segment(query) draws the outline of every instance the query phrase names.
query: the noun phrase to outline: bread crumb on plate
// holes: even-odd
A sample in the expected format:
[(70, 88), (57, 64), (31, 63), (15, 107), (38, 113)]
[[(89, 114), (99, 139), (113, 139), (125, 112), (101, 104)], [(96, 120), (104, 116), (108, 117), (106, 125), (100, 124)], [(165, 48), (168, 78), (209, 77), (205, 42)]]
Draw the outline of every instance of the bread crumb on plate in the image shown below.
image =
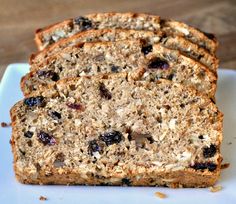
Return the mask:
[(166, 194), (159, 192), (155, 192), (155, 196), (156, 196), (162, 199), (167, 197)]
[(1, 127), (7, 127), (11, 126), (11, 123), (1, 122)]
[(217, 192), (221, 190), (222, 190), (222, 186), (218, 185), (220, 186), (213, 186), (209, 188), (211, 192)]
[(40, 195), (39, 200), (44, 201), (48, 200), (47, 197), (41, 196)]

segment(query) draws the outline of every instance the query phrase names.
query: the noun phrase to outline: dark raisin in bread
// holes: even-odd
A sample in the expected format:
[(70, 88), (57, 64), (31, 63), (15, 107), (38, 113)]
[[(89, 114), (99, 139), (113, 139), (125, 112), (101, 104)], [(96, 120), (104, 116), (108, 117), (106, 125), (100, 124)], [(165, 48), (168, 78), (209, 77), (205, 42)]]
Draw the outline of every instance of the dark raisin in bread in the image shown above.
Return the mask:
[(154, 44), (147, 47), (140, 41), (128, 41), (86, 43), (68, 47), (55, 54), (39, 65), (32, 67), (32, 71), (22, 78), (21, 86), (24, 94), (27, 95), (41, 87), (67, 77), (76, 77), (86, 75), (96, 75), (100, 73), (123, 72), (131, 72), (134, 78), (138, 77), (145, 72), (143, 79), (154, 81), (162, 78), (185, 84), (185, 85), (192, 86), (198, 90), (206, 94), (211, 98), (214, 98), (216, 87), (216, 76), (203, 65), (181, 54), (179, 51), (166, 48), (160, 44)]
[(213, 55), (212, 55), (204, 49), (180, 36), (175, 36), (167, 35), (162, 32), (156, 32), (140, 30), (133, 30), (111, 29), (103, 29), (99, 30), (90, 30), (78, 33), (70, 37), (62, 39), (41, 51), (32, 55), (30, 59), (30, 64), (38, 64), (47, 58), (66, 47), (75, 45), (81, 42), (109, 41), (126, 40), (142, 39), (146, 43), (149, 45), (156, 43), (160, 43), (165, 47), (181, 51), (185, 55), (189, 57), (198, 61), (208, 67), (212, 72), (216, 73), (219, 63), (217, 58)]
[(133, 81), (124, 73), (100, 77), (96, 76), (90, 77), (85, 77), (63, 80), (48, 88), (35, 92), (27, 98), (17, 103), (11, 110), (12, 125), (13, 129), (11, 143), (14, 156), (14, 166), (16, 177), (21, 183), (42, 184), (73, 184), (150, 186), (163, 185), (173, 187), (204, 187), (211, 186), (219, 179), (221, 159), (220, 146), (222, 138), (222, 115), (208, 97), (182, 85), (163, 80), (157, 82), (139, 81)]
[(35, 40), (39, 50), (41, 50), (63, 38), (66, 38), (83, 31), (91, 29), (117, 28), (126, 29), (158, 31), (164, 30), (173, 35), (178, 35), (183, 36), (187, 38), (191, 41), (208, 50), (213, 54), (215, 53), (218, 44), (213, 34), (207, 34), (186, 24), (170, 20), (160, 20), (160, 17), (155, 15), (131, 13), (98, 13), (96, 14), (91, 14), (83, 16), (80, 16), (74, 19), (65, 20), (65, 21), (37, 30), (35, 36)]

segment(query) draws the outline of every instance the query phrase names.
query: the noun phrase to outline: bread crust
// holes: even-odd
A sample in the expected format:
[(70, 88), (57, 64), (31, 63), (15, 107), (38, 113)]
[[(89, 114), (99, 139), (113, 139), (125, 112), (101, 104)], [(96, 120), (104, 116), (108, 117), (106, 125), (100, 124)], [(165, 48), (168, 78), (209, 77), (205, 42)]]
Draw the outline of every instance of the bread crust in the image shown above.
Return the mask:
[[(142, 18), (153, 19), (160, 24), (157, 28), (155, 28), (156, 31), (161, 30), (171, 30), (171, 29), (163, 27), (163, 25), (174, 25), (170, 28), (174, 28), (175, 32), (180, 35), (185, 37), (191, 41), (195, 43), (198, 42), (200, 46), (201, 46), (210, 51), (211, 54), (215, 54), (218, 44), (217, 40), (216, 40), (215, 36), (211, 35), (212, 37), (210, 38), (205, 34), (199, 30), (185, 24), (181, 22), (177, 22), (175, 21), (162, 19), (158, 16), (146, 14), (128, 13), (96, 13), (98, 14), (93, 14), (85, 15), (84, 17), (91, 19), (100, 19), (98, 20), (109, 18), (116, 16), (120, 18), (124, 17), (133, 19), (138, 18)], [(38, 48), (40, 50), (44, 49), (48, 44), (44, 45), (43, 41), (44, 37), (44, 35), (50, 36), (54, 31), (55, 30), (60, 28), (63, 29), (70, 29), (72, 24), (73, 24), (73, 19), (69, 19), (62, 22), (54, 24), (41, 29), (37, 29), (35, 35), (35, 41)], [(186, 32), (182, 32), (183, 29), (187, 29), (188, 33), (186, 35)], [(176, 25), (177, 31), (175, 28)], [(109, 26), (106, 27), (109, 28)], [(69, 36), (64, 36), (67, 37)]]

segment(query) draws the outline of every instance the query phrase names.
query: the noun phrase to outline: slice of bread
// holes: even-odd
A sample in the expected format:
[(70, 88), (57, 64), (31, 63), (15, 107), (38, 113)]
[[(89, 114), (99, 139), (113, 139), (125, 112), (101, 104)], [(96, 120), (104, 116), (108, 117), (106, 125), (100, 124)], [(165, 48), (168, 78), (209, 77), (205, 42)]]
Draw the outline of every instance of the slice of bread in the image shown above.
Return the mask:
[(185, 37), (191, 41), (208, 50), (214, 55), (218, 44), (213, 34), (205, 34), (199, 30), (187, 25), (186, 24), (170, 20), (161, 20), (159, 16), (151, 15), (147, 14), (125, 13), (98, 13), (96, 14), (91, 14), (77, 17), (77, 18), (66, 20), (62, 22), (40, 29), (36, 30), (35, 38), (36, 44), (39, 50), (41, 50), (63, 38), (66, 38), (83, 31), (91, 29), (117, 28), (124, 29), (144, 30), (155, 31), (159, 31), (163, 30), (174, 35), (180, 35)]
[(173, 35), (179, 35), (184, 37), (192, 42), (197, 44), (201, 47), (205, 48), (206, 49), (211, 53), (213, 54), (215, 53), (218, 46), (218, 42), (215, 35), (213, 34), (204, 32), (196, 28), (190, 26), (184, 23), (175, 21), (173, 20), (162, 20), (161, 23), (161, 29), (167, 33), (171, 33)]
[(212, 186), (219, 178), (221, 162), (220, 146), (222, 138), (222, 115), (208, 97), (182, 85), (165, 80), (160, 80), (156, 82), (140, 81), (132, 81), (125, 72), (121, 74), (75, 78), (62, 80), (50, 87), (39, 90), (15, 105), (11, 110), (12, 127), (13, 127), (11, 142), (14, 159), (14, 166), (16, 177), (21, 183), (40, 184), (63, 184), (112, 185), (152, 186), (189, 187), (205, 187)]
[(217, 73), (218, 63), (219, 65), (218, 59), (212, 55), (204, 49), (180, 36), (175, 36), (167, 35), (162, 32), (156, 32), (140, 30), (133, 30), (111, 29), (103, 29), (99, 30), (90, 30), (78, 33), (68, 38), (62, 39), (41, 51), (32, 55), (29, 62), (31, 65), (40, 63), (50, 56), (69, 46), (72, 46), (81, 42), (109, 41), (126, 40), (130, 40), (141, 39), (145, 42), (150, 45), (156, 43), (160, 43), (165, 47), (173, 49), (178, 50), (183, 54), (189, 57), (198, 61), (208, 67), (212, 72)]
[(211, 98), (214, 98), (216, 87), (216, 76), (203, 65), (181, 54), (179, 51), (166, 48), (160, 44), (155, 44), (146, 46), (141, 41), (123, 40), (125, 41), (107, 42), (84, 43), (69, 47), (62, 50), (49, 58), (41, 64), (33, 67), (31, 72), (22, 78), (21, 86), (24, 94), (27, 95), (36, 90), (40, 87), (49, 84), (54, 83), (60, 79), (63, 79), (69, 77), (76, 77), (84, 75), (96, 75), (100, 73), (123, 72), (131, 72), (134, 78), (139, 77), (144, 73), (143, 78), (153, 81), (159, 80), (161, 78), (191, 86), (206, 94)]

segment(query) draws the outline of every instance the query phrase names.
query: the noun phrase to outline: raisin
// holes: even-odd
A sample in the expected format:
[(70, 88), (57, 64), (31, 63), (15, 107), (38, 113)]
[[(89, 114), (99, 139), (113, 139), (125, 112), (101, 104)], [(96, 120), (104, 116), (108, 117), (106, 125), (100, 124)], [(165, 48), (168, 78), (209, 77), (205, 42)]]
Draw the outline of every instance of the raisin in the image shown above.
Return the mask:
[(60, 79), (58, 74), (54, 72), (53, 72), (51, 76), (51, 80), (54, 81), (58, 81)]
[(56, 144), (56, 140), (52, 137), (54, 136), (52, 136), (47, 133), (43, 131), (40, 131), (37, 136), (38, 136), (39, 141), (43, 143), (45, 145), (54, 145)]
[(158, 58), (154, 58), (154, 60), (153, 58), (149, 64), (148, 63), (148, 68), (153, 69), (161, 69), (165, 70), (169, 68), (169, 66), (168, 62), (162, 59)]
[(168, 76), (167, 77), (168, 80), (172, 80), (175, 75), (173, 74), (171, 74)]
[(25, 132), (24, 135), (25, 137), (30, 138), (33, 136), (33, 132), (29, 131)]
[(148, 46), (143, 46), (141, 51), (143, 51), (141, 52), (145, 54), (143, 55), (147, 55), (150, 51), (151, 53), (153, 49), (152, 45), (146, 45)]
[(113, 132), (108, 132), (100, 135), (99, 138), (101, 140), (106, 143), (107, 146), (121, 142), (121, 141), (123, 137), (122, 133), (121, 133), (118, 131), (111, 131)]
[(30, 107), (36, 106), (41, 107), (45, 105), (44, 97), (40, 96), (35, 96), (37, 97), (31, 97), (24, 99), (24, 104)]
[(152, 136), (148, 137), (147, 136), (147, 140), (151, 143), (150, 144), (154, 143), (154, 140)]
[(210, 147), (205, 147), (203, 150), (203, 155), (205, 158), (209, 158), (214, 156), (216, 153), (217, 149), (215, 145), (211, 144)]
[(204, 136), (203, 135), (199, 135), (198, 138), (202, 140), (203, 138), (204, 140)]
[(131, 184), (131, 183), (130, 179), (126, 178), (124, 178), (121, 180), (122, 184), (122, 185), (126, 186), (130, 186)]
[(111, 67), (111, 71), (114, 73), (117, 73), (119, 69), (119, 66), (112, 65)]
[(46, 70), (41, 70), (37, 71), (37, 74), (39, 78), (49, 78), (53, 81), (58, 81), (60, 79), (58, 74), (57, 73), (52, 71), (53, 70), (44, 71)]
[(212, 172), (213, 171), (217, 168), (217, 165), (213, 163), (209, 162), (207, 163), (196, 163), (192, 166), (190, 167), (193, 168), (196, 170), (203, 170), (207, 169)]
[(112, 96), (111, 92), (107, 89), (103, 83), (100, 83), (99, 88), (100, 93), (101, 97), (106, 99), (109, 100), (113, 97)]
[(180, 107), (183, 108), (185, 107), (185, 104), (180, 104)]
[(102, 147), (99, 145), (97, 140), (91, 140), (93, 141), (89, 141), (88, 149), (88, 153), (91, 155), (93, 155), (94, 152), (97, 152), (102, 153)]
[(61, 114), (60, 113), (56, 111), (52, 111), (50, 115), (51, 115), (52, 118), (56, 120), (61, 119)]
[(92, 27), (92, 23), (91, 20), (90, 20), (87, 18), (80, 16), (74, 19), (74, 23), (77, 25), (79, 25), (81, 30), (87, 30), (91, 28)]
[(82, 110), (83, 108), (81, 104), (73, 103), (68, 103), (66, 104), (69, 108), (77, 110)]

